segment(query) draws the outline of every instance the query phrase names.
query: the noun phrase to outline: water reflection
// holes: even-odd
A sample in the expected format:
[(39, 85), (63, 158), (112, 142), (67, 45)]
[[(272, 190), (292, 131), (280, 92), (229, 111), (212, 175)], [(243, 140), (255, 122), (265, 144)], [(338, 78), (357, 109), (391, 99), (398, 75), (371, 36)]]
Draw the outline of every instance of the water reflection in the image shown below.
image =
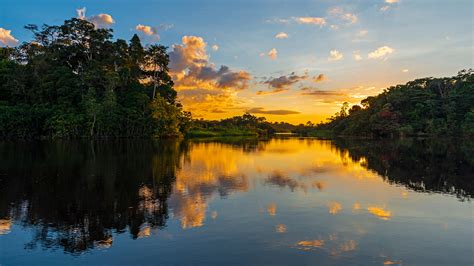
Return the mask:
[[(192, 141), (136, 141), (0, 143), (0, 239), (15, 230), (33, 230), (32, 239), (23, 246), (28, 250), (40, 247), (50, 249), (60, 248), (68, 253), (81, 254), (87, 250), (112, 248), (119, 234), (127, 233), (133, 239), (148, 238), (167, 228), (169, 221), (176, 221), (183, 231), (201, 230), (213, 220), (226, 219), (225, 215), (210, 207), (210, 203), (218, 199), (231, 202), (236, 198), (257, 192), (266, 198), (257, 204), (235, 205), (232, 213), (238, 213), (251, 207), (257, 211), (250, 220), (256, 224), (263, 219), (272, 218), (270, 231), (276, 235), (289, 237), (287, 247), (308, 252), (322, 252), (331, 257), (338, 257), (363, 249), (357, 238), (368, 234), (373, 220), (388, 223), (398, 215), (393, 209), (402, 200), (411, 200), (413, 193), (426, 192), (454, 195), (461, 201), (470, 201), (473, 194), (472, 177), (474, 171), (473, 144), (406, 140), (394, 142), (336, 140), (336, 142), (293, 138), (262, 141), (243, 139)], [(294, 215), (310, 214), (319, 205), (330, 218), (351, 221), (353, 214), (365, 217), (342, 232), (334, 229), (325, 236), (299, 238), (301, 231), (307, 230), (304, 219), (293, 221), (283, 220), (291, 209)], [(396, 264), (400, 261), (386, 258), (384, 264)], [(323, 220), (325, 227), (330, 227), (331, 222)], [(402, 186), (407, 189), (395, 188), (389, 184)], [(241, 237), (237, 230), (235, 238)]]

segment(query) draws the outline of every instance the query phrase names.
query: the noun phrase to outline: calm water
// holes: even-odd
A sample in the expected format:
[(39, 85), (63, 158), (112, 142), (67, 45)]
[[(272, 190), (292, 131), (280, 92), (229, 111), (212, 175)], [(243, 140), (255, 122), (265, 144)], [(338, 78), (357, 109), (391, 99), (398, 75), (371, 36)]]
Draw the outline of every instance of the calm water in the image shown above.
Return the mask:
[(180, 265), (186, 264), (307, 265), (391, 265), (473, 265), (473, 215), (474, 143), (442, 141), (325, 141), (313, 139), (288, 138), (263, 141), (235, 139), (220, 141), (144, 141), (0, 143), (0, 265), (44, 264), (48, 265), (101, 264)]

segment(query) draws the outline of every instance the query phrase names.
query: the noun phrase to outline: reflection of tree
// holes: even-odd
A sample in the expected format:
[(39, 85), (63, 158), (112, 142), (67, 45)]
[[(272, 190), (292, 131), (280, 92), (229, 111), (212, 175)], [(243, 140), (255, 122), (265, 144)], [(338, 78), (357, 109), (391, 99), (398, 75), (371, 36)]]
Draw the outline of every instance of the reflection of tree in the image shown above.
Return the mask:
[(334, 142), (336, 148), (342, 153), (348, 152), (350, 157), (354, 161), (360, 161), (360, 159), (365, 158), (366, 162), (364, 166), (369, 169), (375, 171), (390, 183), (400, 184), (416, 191), (425, 192), (438, 192), (452, 194), (456, 195), (460, 200), (469, 200), (474, 195), (473, 186), (474, 161), (472, 155), (474, 151), (473, 143), (468, 141), (428, 140), (417, 140), (406, 139), (397, 141), (393, 140), (381, 141), (363, 141), (339, 139)]
[(69, 252), (80, 252), (96, 246), (106, 247), (112, 244), (112, 231), (121, 232), (129, 230), (133, 238), (139, 237), (141, 227), (145, 223), (152, 228), (164, 227), (168, 216), (167, 200), (170, 194), (175, 177), (175, 172), (187, 147), (186, 142), (168, 141), (153, 142), (147, 141), (118, 141), (103, 143), (97, 142), (83, 143), (73, 142), (6, 144), (0, 144), (0, 177), (2, 184), (0, 188), (0, 218), (9, 217), (25, 226), (34, 226), (35, 232), (33, 240), (26, 247), (33, 248), (39, 244), (45, 247), (62, 247)]

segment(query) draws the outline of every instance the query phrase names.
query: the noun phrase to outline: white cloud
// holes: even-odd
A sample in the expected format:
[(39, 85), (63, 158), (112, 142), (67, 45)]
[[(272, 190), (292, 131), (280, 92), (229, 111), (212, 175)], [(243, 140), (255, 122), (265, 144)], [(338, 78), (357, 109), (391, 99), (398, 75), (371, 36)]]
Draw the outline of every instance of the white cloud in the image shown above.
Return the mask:
[(390, 8), (390, 6), (386, 5), (388, 6), (384, 6), (380, 8), (380, 11), (385, 12), (389, 10)]
[(358, 51), (354, 51), (353, 53), (353, 57), (355, 61), (359, 61), (362, 60), (362, 56), (360, 55), (360, 51), (356, 50)]
[(374, 51), (369, 53), (368, 56), (368, 58), (373, 59), (387, 59), (387, 57), (388, 55), (393, 53), (394, 51), (394, 49), (388, 46), (384, 46), (380, 47)]
[(346, 13), (341, 16), (342, 19), (347, 21), (349, 24), (353, 24), (357, 22), (358, 21), (358, 17), (354, 14), (350, 13)]
[(1, 46), (14, 46), (18, 44), (18, 40), (14, 38), (11, 34), (11, 30), (7, 30), (3, 28), (0, 27), (0, 42)]
[(339, 28), (339, 26), (335, 25), (330, 25), (330, 28), (333, 30), (338, 30)]
[(277, 50), (274, 48), (273, 48), (268, 52), (268, 56), (273, 60), (275, 60), (277, 58), (278, 54)]
[(368, 32), (368, 30), (360, 30), (356, 35), (357, 38), (361, 38), (367, 36)]
[(400, 1), (398, 0), (385, 0), (385, 3), (392, 4), (397, 3)]
[(343, 59), (343, 54), (340, 52), (336, 50), (331, 50), (330, 52), (330, 56), (328, 58), (329, 61), (337, 61)]
[(288, 34), (284, 32), (281, 32), (277, 34), (276, 33), (275, 38), (280, 39), (284, 39), (288, 38)]
[(297, 23), (302, 24), (309, 24), (318, 25), (322, 26), (326, 24), (326, 20), (324, 18), (318, 17), (296, 17), (294, 18), (293, 18)]
[(86, 17), (86, 8), (84, 7), (76, 10), (78, 18), (81, 19), (86, 20), (94, 24), (96, 28), (102, 28), (107, 27), (115, 23), (115, 22), (111, 15), (103, 13), (97, 15), (89, 16), (91, 17)]
[(219, 50), (219, 46), (217, 44), (213, 44), (215, 45), (211, 45), (213, 46), (211, 47), (213, 51), (218, 51)]
[(349, 24), (353, 24), (357, 22), (358, 20), (358, 19), (357, 15), (354, 14), (349, 12), (345, 12), (341, 7), (333, 7), (329, 9), (328, 10), (327, 12), (330, 16), (338, 18), (344, 21)]
[(404, 73), (408, 73), (410, 71), (407, 69), (402, 69), (403, 74)]

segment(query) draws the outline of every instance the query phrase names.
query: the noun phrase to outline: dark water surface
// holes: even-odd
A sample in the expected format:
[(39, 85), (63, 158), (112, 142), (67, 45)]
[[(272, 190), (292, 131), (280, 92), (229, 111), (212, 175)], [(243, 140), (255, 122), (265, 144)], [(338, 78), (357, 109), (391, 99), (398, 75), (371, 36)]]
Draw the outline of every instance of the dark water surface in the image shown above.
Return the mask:
[(440, 265), (473, 265), (473, 218), (474, 142), (433, 140), (373, 141), (328, 141), (300, 138), (287, 138), (262, 141), (237, 139), (214, 141), (152, 141), (42, 142), (0, 143), (0, 265), (69, 265), (78, 264), (101, 265), (181, 265), (185, 264), (220, 265)]

